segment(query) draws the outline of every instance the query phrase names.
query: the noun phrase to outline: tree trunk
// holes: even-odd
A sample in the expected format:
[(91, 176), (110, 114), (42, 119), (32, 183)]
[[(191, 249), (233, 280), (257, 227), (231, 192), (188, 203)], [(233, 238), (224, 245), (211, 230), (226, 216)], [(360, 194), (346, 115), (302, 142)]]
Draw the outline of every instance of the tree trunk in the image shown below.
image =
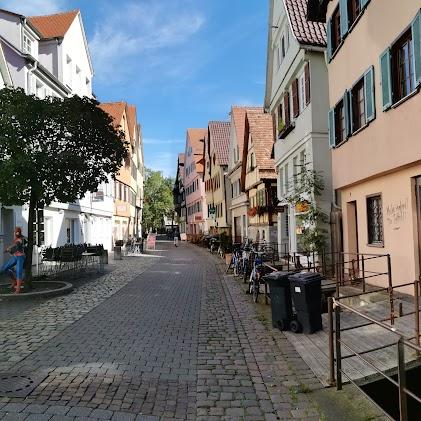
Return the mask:
[(28, 245), (25, 263), (25, 283), (30, 290), (32, 287), (32, 259), (33, 255), (34, 235), (34, 226), (36, 213), (37, 199), (32, 191), (29, 205), (28, 228)]

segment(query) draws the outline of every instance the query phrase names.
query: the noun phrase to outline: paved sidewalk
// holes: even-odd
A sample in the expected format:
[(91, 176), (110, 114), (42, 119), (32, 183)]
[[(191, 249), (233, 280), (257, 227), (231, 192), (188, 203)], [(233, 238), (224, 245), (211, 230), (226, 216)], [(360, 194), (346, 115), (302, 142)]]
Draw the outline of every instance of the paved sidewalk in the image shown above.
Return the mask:
[(0, 322), (2, 354), (6, 356), (0, 366), (2, 372), (26, 373), (43, 379), (26, 398), (0, 398), (0, 420), (7, 420), (127, 420), (269, 420), (286, 419), (319, 420), (321, 416), (307, 392), (320, 386), (280, 331), (266, 329), (241, 285), (222, 275), (220, 261), (202, 249), (184, 244), (175, 249), (170, 242), (160, 242), (157, 246), (163, 258), (131, 258), (118, 263), (113, 272), (80, 288), (70, 295), (49, 300), (16, 316), (16, 324)]

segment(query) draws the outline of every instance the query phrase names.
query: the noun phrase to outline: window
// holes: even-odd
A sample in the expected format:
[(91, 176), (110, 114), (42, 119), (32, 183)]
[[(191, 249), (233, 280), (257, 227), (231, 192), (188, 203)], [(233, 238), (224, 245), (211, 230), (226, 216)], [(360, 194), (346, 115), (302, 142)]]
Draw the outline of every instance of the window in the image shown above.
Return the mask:
[(68, 56), (66, 56), (66, 60), (67, 78), (67, 83), (68, 85), (72, 85), (72, 59)]
[(304, 71), (305, 85), (305, 97), (306, 99), (305, 102), (307, 106), (310, 103), (311, 99), (310, 80), (310, 68), (309, 63), (306, 63)]
[(345, 125), (345, 121), (344, 102), (342, 99), (337, 105), (335, 108), (334, 112), (335, 124), (335, 146), (339, 144), (346, 139)]
[(293, 116), (294, 118), (298, 117), (300, 110), (299, 99), (298, 80), (299, 79), (294, 79), (292, 83), (291, 89), (292, 91), (292, 100)]
[(347, 35), (350, 29), (367, 6), (370, 0), (339, 0), (339, 4), (327, 22), (327, 55), (328, 61), (330, 61), (338, 48)]
[(278, 45), (276, 45), (275, 50), (276, 61), (277, 69), (279, 69), (281, 65), (282, 60), (281, 57), (280, 46)]
[(365, 96), (364, 79), (361, 79), (354, 87), (351, 92), (352, 104), (352, 132), (355, 132), (366, 124)]
[(376, 196), (367, 197), (367, 211), (368, 239), (368, 243), (374, 245), (383, 245), (383, 233), (382, 202), (380, 194)]
[(283, 107), (284, 115), (284, 119), (285, 125), (286, 127), (290, 126), (291, 122), (290, 113), (290, 97), (289, 92), (285, 92), (284, 97)]
[(294, 186), (295, 186), (297, 182), (298, 166), (298, 158), (296, 155), (293, 159), (293, 180)]
[(27, 33), (24, 33), (23, 36), (23, 52), (28, 54), (32, 54), (32, 46), (33, 42), (32, 40)]
[(348, 10), (349, 26), (353, 26), (352, 25), (357, 19), (361, 11), (361, 5), (360, 0), (350, 0), (348, 3)]
[(393, 102), (397, 102), (409, 94), (414, 90), (415, 86), (414, 74), (412, 36), (411, 30), (409, 30), (392, 46), (392, 72), (393, 78), (392, 82), (393, 86)]
[(285, 58), (286, 53), (285, 44), (285, 40), (284, 35), (281, 40), (281, 53), (282, 59)]
[(253, 171), (255, 168), (255, 160), (254, 153), (251, 153), (250, 156), (250, 161), (249, 172)]
[(337, 7), (334, 12), (332, 16), (331, 27), (332, 25), (332, 33), (331, 37), (332, 45), (331, 50), (332, 48), (332, 52), (335, 52), (339, 45), (341, 41), (341, 25), (340, 12), (339, 7)]

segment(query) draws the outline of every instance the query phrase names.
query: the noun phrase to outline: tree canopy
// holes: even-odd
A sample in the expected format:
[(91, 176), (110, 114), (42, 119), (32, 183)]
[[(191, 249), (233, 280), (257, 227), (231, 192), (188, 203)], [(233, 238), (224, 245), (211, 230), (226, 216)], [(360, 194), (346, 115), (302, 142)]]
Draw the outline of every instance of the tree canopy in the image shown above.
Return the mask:
[(28, 95), (21, 89), (0, 89), (0, 180), (0, 203), (7, 205), (18, 205), (29, 204), (28, 236), (29, 247), (27, 265), (30, 274), (32, 259), (33, 225), (35, 210), (40, 203), (47, 205), (54, 201), (69, 203), (81, 198), (89, 191), (93, 192), (97, 190), (99, 184), (117, 173), (128, 153), (128, 145), (125, 141), (123, 132), (115, 129), (112, 118), (98, 107), (99, 103), (94, 99), (75, 96), (64, 99), (50, 97), (43, 99)]
[(163, 177), (162, 172), (146, 169), (144, 189), (144, 198), (143, 225), (147, 230), (161, 227), (164, 217), (173, 217), (173, 195), (172, 191), (174, 182), (173, 178)]

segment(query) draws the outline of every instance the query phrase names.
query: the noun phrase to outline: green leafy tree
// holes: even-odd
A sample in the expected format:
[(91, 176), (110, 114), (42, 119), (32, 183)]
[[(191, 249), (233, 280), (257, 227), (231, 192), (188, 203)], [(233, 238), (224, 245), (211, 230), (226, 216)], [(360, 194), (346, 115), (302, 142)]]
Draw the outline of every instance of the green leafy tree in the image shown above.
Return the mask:
[(144, 188), (144, 199), (143, 224), (146, 230), (158, 228), (162, 226), (162, 222), (165, 217), (172, 218), (174, 213), (173, 196), (172, 189), (173, 191), (174, 180), (171, 178), (164, 177), (160, 171), (154, 171), (146, 168)]
[(52, 98), (40, 99), (34, 96), (26, 95), (22, 89), (2, 89), (0, 93), (0, 181), (0, 203), (7, 205), (29, 205), (28, 229), (28, 252), (25, 266), (28, 282), (32, 277), (32, 252), (34, 235), (33, 224), (37, 207), (41, 204), (48, 205), (54, 201), (70, 203), (82, 198), (88, 191), (95, 192), (100, 183), (107, 180), (109, 175), (115, 176), (128, 153), (123, 131), (115, 130), (111, 117), (98, 107), (99, 103), (93, 99), (74, 96), (66, 99)]
[(319, 206), (316, 199), (321, 196), (325, 187), (323, 178), (321, 174), (314, 170), (310, 170), (303, 165), (300, 174), (297, 175), (297, 179), (293, 190), (289, 193), (285, 199), (291, 205), (295, 207), (303, 207), (304, 211), (301, 214), (297, 215), (297, 219), (305, 229), (300, 236), (300, 241), (302, 246), (306, 252), (311, 252), (315, 251), (319, 253), (326, 249), (327, 241), (327, 231), (325, 227), (328, 221), (328, 217)]

